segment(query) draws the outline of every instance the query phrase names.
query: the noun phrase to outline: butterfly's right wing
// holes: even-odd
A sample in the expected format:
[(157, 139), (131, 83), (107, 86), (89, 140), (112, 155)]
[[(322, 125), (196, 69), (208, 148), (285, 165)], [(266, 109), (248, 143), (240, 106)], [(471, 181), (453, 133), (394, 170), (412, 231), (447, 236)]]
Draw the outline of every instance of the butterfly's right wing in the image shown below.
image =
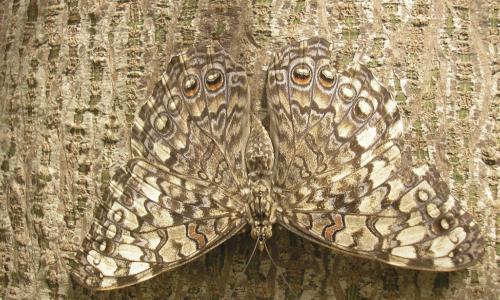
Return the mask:
[(445, 183), (433, 167), (424, 166), (412, 169), (402, 164), (403, 124), (395, 101), (384, 87), (380, 85), (366, 66), (356, 64), (339, 73), (333, 66), (331, 45), (320, 37), (292, 44), (277, 56), (269, 71), (267, 87), (270, 112), (270, 134), (275, 151), (273, 179), (275, 197), (281, 208), (277, 218), (280, 224), (305, 238), (345, 253), (378, 260), (395, 266), (434, 271), (449, 271), (468, 267), (481, 258), (484, 248), (478, 225), (451, 195)]
[(77, 256), (78, 260), (73, 273), (75, 278), (83, 284), (96, 289), (111, 289), (134, 284), (193, 260), (229, 238), (244, 226), (244, 197), (240, 192), (246, 184), (246, 171), (244, 163), (244, 153), (250, 130), (249, 119), (249, 97), (246, 74), (243, 68), (233, 62), (220, 46), (192, 48), (187, 53), (173, 57), (155, 88), (152, 96), (141, 108), (132, 128), (132, 148), (135, 158), (112, 178), (109, 193), (105, 196), (96, 213), (94, 222)]

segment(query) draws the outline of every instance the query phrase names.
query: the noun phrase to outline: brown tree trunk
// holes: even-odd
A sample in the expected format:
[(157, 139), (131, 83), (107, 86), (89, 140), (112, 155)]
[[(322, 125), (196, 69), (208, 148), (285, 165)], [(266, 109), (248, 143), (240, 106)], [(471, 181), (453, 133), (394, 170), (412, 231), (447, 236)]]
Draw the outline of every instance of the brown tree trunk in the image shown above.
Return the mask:
[[(295, 297), (284, 285), (281, 274), (285, 277), (294, 293), (302, 299), (493, 299), (498, 296), (498, 193), (499, 127), (498, 22), (500, 6), (498, 1), (355, 1), (281, 1), (277, 0), (231, 1), (200, 0), (178, 1), (165, 0), (141, 1), (16, 0), (0, 2), (0, 299), (86, 299), (91, 295), (98, 299), (254, 299), (282, 299)], [(93, 293), (73, 283), (69, 276), (70, 262), (89, 227), (93, 209), (117, 166), (125, 163), (129, 157), (129, 142), (131, 122), (139, 106), (148, 96), (171, 55), (184, 48), (217, 39), (250, 74), (254, 101), (264, 101), (265, 68), (273, 51), (281, 48), (290, 40), (320, 35), (333, 42), (340, 65), (345, 65), (354, 59), (368, 64), (380, 80), (395, 96), (404, 112), (407, 147), (415, 164), (425, 161), (436, 164), (456, 197), (477, 217), (486, 238), (486, 254), (481, 263), (467, 270), (450, 273), (421, 272), (396, 268), (374, 262), (338, 254), (278, 229), (269, 244), (278, 268), (264, 255), (255, 257), (246, 273), (241, 272), (253, 246), (248, 234), (239, 235), (196, 261), (143, 283), (116, 291)]]

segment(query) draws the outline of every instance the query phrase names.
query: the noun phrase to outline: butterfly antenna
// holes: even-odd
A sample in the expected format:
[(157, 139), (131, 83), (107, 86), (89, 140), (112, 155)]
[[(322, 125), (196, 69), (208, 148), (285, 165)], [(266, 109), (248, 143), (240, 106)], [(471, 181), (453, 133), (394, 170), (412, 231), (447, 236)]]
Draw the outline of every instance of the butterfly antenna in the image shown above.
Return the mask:
[(290, 285), (283, 274), (283, 272), (280, 272), (278, 267), (271, 255), (266, 243), (264, 241), (264, 247), (269, 257), (271, 262), (274, 266), (285, 284), (287, 287), (296, 298), (298, 298), (298, 296), (291, 287)]
[(242, 272), (245, 273), (245, 272), (249, 265), (256, 251), (258, 245), (259, 239), (256, 239), (256, 242), (250, 257), (245, 265), (245, 266)]

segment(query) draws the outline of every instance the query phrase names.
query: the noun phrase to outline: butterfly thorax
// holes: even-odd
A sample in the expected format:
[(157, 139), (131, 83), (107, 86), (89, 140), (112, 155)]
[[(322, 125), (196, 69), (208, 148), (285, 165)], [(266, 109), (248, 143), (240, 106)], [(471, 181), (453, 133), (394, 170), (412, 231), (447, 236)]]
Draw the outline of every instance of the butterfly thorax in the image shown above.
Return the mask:
[(246, 217), (247, 221), (251, 226), (251, 237), (259, 241), (259, 247), (262, 251), (265, 241), (272, 236), (272, 226), (276, 221), (276, 204), (271, 196), (271, 177), (274, 160), (273, 148), (268, 134), (258, 119), (254, 118), (251, 120), (254, 124), (247, 143), (246, 152), (246, 163), (248, 178), (248, 183), (249, 191), (247, 201)]

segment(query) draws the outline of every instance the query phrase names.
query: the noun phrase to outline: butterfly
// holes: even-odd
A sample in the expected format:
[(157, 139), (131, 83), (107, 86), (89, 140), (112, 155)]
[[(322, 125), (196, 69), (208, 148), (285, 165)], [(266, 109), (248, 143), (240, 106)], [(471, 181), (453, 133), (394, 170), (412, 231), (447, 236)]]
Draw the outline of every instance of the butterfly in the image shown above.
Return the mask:
[(113, 176), (108, 189), (96, 210), (94, 221), (77, 256), (73, 274), (78, 283), (96, 289), (112, 289), (135, 284), (194, 260), (230, 238), (247, 226), (261, 251), (278, 224), (304, 238), (337, 251), (405, 268), (436, 271), (453, 271), (471, 266), (484, 254), (483, 242), (478, 225), (451, 195), (447, 186), (433, 166), (425, 165), (413, 168), (402, 163), (403, 123), (395, 101), (365, 65), (355, 64), (341, 71), (335, 67), (331, 44), (320, 37), (293, 43), (276, 55), (268, 68), (266, 88), (270, 124), (266, 130), (251, 104), (247, 73), (219, 46), (197, 47), (172, 58), (151, 96), (141, 108), (133, 124), (131, 139), (133, 158)]

